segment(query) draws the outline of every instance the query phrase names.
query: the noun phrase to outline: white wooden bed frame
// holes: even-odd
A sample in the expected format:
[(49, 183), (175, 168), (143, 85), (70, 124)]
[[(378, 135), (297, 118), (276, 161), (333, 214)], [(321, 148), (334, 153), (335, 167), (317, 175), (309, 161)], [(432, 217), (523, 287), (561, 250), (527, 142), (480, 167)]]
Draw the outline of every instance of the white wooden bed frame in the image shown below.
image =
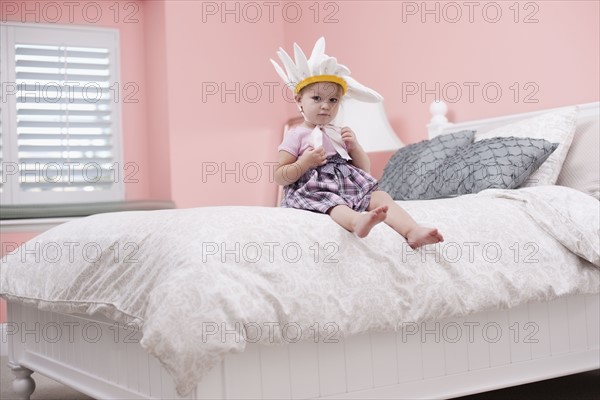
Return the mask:
[[(596, 295), (569, 295), (547, 302), (536, 302), (509, 309), (483, 312), (464, 317), (404, 325), (396, 332), (376, 332), (350, 337), (335, 343), (305, 341), (277, 346), (249, 344), (244, 353), (228, 356), (201, 381), (187, 399), (298, 398), (346, 399), (385, 398), (451, 398), (600, 368), (600, 296)], [(156, 358), (145, 352), (139, 344), (141, 334), (104, 317), (42, 311), (15, 301), (8, 301), (8, 321), (5, 328), (8, 341), (9, 365), (15, 376), (13, 387), (20, 398), (28, 399), (36, 386), (30, 374), (36, 371), (96, 399), (178, 398), (172, 379)], [(456, 129), (493, 126), (536, 114), (530, 113), (450, 125), (444, 119), (445, 105), (431, 105), (434, 117), (429, 125), (430, 136)], [(599, 102), (581, 105), (580, 116), (598, 116)]]

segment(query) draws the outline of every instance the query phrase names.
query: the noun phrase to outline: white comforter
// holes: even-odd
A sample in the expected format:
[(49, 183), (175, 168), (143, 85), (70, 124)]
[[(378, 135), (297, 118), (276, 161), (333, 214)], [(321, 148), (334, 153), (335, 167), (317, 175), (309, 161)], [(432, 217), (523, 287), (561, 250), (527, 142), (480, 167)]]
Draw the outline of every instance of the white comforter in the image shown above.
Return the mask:
[(21, 248), (2, 260), (0, 294), (56, 311), (102, 313), (118, 321), (142, 323), (142, 346), (158, 358), (173, 376), (179, 393), (186, 396), (205, 373), (228, 353), (243, 351), (247, 342), (293, 342), (299, 333), (314, 339), (316, 328), (325, 338), (334, 333), (346, 336), (372, 330), (397, 329), (402, 323), (457, 316), (499, 307), (510, 307), (534, 300), (547, 300), (569, 293), (598, 293), (600, 280), (599, 201), (565, 187), (549, 186), (510, 190), (490, 190), (453, 199), (400, 202), (421, 223), (438, 227), (447, 241), (414, 251), (388, 226), (380, 223), (366, 239), (358, 239), (334, 223), (328, 216), (299, 210), (255, 207), (219, 207), (102, 214), (66, 223), (40, 235)]

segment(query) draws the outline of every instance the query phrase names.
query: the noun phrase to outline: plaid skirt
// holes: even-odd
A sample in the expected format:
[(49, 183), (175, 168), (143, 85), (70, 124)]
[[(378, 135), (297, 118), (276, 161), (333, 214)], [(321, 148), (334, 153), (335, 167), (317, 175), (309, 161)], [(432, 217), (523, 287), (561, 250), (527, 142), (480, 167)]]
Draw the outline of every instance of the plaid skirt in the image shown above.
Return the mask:
[(327, 159), (327, 164), (309, 170), (295, 183), (285, 186), (281, 207), (296, 208), (323, 213), (327, 213), (332, 207), (339, 205), (345, 205), (356, 211), (361, 212), (366, 210), (370, 202), (372, 192), (377, 190), (378, 184), (376, 180), (366, 172), (350, 164), (336, 153)]

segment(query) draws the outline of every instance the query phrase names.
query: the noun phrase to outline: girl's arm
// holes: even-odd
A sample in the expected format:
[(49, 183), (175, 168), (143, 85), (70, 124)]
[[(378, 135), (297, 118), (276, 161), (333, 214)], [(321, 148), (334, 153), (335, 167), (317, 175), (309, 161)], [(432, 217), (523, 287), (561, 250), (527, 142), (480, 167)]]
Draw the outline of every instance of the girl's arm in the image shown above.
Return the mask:
[(353, 159), (349, 162), (353, 165), (359, 168), (368, 173), (370, 173), (370, 168), (371, 164), (368, 156), (362, 148), (359, 146), (353, 150), (348, 153)]
[(370, 173), (370, 160), (368, 156), (364, 150), (360, 145), (356, 139), (354, 132), (348, 127), (343, 127), (341, 133), (342, 139), (344, 142), (348, 151), (348, 154), (352, 157), (351, 164), (358, 168), (359, 168), (368, 173)]
[(315, 149), (308, 148), (299, 158), (283, 150), (279, 151), (278, 160), (278, 166), (275, 172), (274, 177), (276, 183), (282, 186), (286, 186), (296, 182), (301, 177), (310, 169), (322, 165), (326, 164), (326, 156), (323, 147)]

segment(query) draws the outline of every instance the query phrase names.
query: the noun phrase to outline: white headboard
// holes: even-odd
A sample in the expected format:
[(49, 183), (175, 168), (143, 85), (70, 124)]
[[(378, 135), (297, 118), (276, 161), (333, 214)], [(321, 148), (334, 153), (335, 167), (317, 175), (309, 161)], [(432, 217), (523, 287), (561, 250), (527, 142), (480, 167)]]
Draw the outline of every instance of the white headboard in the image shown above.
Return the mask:
[[(432, 115), (431, 121), (427, 126), (429, 134), (429, 139), (444, 133), (453, 132), (466, 129), (475, 129), (479, 132), (483, 133), (503, 125), (525, 119), (565, 107), (561, 107), (517, 114), (512, 114), (505, 116), (454, 123), (448, 121), (446, 117), (447, 109), (447, 105), (442, 101), (434, 101), (429, 108)], [(600, 102), (589, 103), (579, 104), (578, 123), (589, 118), (600, 118)]]

